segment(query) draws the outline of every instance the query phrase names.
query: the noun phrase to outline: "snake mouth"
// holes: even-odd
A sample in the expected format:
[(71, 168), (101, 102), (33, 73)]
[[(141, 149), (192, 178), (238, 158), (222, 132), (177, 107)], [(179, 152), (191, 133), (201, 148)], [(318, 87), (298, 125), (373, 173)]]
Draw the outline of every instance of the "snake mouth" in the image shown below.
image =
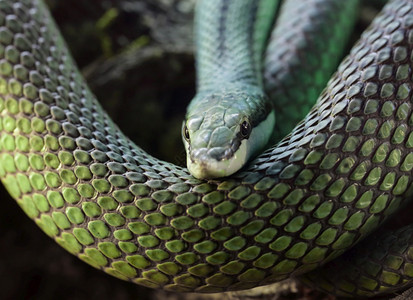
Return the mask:
[(248, 147), (247, 140), (238, 141), (238, 147), (235, 148), (231, 147), (229, 148), (217, 147), (210, 149), (204, 148), (191, 152), (191, 154), (187, 156), (187, 165), (190, 172), (196, 177), (200, 179), (209, 179), (230, 176), (242, 168), (248, 160)]

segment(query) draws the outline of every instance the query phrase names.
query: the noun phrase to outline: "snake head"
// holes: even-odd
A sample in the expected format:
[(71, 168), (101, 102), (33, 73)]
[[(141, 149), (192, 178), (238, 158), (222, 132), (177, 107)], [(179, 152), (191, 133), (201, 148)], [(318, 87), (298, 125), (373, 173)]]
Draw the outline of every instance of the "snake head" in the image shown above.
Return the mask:
[(274, 127), (275, 119), (273, 108), (266, 96), (259, 93), (249, 93), (238, 91), (230, 92), (224, 91), (210, 93), (204, 96), (196, 96), (192, 101), (188, 109), (187, 115), (182, 127), (182, 135), (187, 155), (187, 166), (191, 174), (198, 178), (215, 178), (228, 176), (240, 170), (249, 160), (266, 146), (271, 136)]

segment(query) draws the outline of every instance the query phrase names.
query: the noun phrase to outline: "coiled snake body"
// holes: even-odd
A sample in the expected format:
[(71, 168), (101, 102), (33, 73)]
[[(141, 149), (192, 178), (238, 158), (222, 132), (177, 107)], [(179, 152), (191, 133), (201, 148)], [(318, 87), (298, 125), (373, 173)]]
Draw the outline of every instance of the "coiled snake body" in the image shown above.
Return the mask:
[[(405, 202), (411, 192), (413, 160), (412, 103), (413, 2), (409, 0), (392, 0), (383, 10), (343, 62), (312, 110), (279, 144), (260, 155), (243, 171), (223, 180), (198, 180), (189, 175), (187, 170), (151, 157), (123, 135), (102, 109), (82, 79), (43, 3), (37, 0), (0, 0), (0, 98), (1, 134), (0, 175), (6, 188), (28, 215), (52, 238), (70, 252), (91, 265), (117, 277), (150, 287), (179, 291), (217, 292), (250, 288), (306, 273), (340, 255), (379, 226)], [(369, 296), (406, 286), (413, 275), (412, 229), (404, 228), (381, 239), (382, 249), (367, 239), (366, 244), (377, 252), (370, 251), (353, 262), (337, 262), (341, 269), (340, 275), (329, 263), (322, 271), (311, 272), (302, 279), (318, 283), (322, 289), (344, 296)]]

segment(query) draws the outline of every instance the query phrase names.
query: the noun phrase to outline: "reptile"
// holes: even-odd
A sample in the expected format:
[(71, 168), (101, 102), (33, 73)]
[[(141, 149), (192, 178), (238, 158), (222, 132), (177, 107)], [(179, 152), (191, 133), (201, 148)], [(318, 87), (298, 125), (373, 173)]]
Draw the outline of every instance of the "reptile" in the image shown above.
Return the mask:
[[(8, 192), (43, 231), (68, 251), (91, 265), (119, 278), (149, 287), (181, 292), (220, 292), (246, 289), (297, 276), (331, 293), (346, 296), (373, 296), (408, 286), (413, 274), (411, 232), (410, 227), (362, 241), (361, 248), (340, 255), (367, 236), (408, 201), (412, 188), (413, 148), (411, 89), (412, 85), (411, 56), (413, 48), (413, 3), (409, 0), (391, 0), (345, 58), (310, 112), (281, 142), (260, 154), (238, 173), (222, 179), (196, 179), (185, 169), (152, 157), (137, 146), (121, 132), (104, 111), (85, 83), (44, 3), (39, 0), (0, 0), (0, 177)], [(336, 5), (352, 5), (357, 1), (335, 1)], [(279, 73), (264, 70), (264, 79)], [(269, 83), (269, 99), (275, 92)], [(338, 256), (343, 257), (341, 261), (331, 261)], [(368, 250), (368, 255), (355, 256)], [(291, 65), (301, 65), (292, 59)]]

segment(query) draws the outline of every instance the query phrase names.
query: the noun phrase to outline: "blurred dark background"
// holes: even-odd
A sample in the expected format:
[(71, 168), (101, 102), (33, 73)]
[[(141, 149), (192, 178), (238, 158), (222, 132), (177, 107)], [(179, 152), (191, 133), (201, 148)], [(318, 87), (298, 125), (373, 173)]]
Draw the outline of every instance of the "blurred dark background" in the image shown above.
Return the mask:
[[(185, 164), (185, 155), (180, 136), (181, 126), (186, 106), (195, 92), (192, 46), (192, 13), (195, 0), (90, 0), (86, 1), (72, 0), (48, 0), (47, 2), (78, 65), (96, 96), (120, 128), (141, 147), (156, 157), (181, 165)], [(153, 291), (112, 277), (87, 265), (65, 251), (43, 233), (20, 209), (1, 186), (0, 188), (2, 207), (0, 215), (0, 299), (161, 299), (182, 299), (184, 296)], [(378, 1), (365, 1), (353, 39), (353, 43), (379, 9)], [(287, 295), (282, 299), (335, 299), (301, 288)]]

